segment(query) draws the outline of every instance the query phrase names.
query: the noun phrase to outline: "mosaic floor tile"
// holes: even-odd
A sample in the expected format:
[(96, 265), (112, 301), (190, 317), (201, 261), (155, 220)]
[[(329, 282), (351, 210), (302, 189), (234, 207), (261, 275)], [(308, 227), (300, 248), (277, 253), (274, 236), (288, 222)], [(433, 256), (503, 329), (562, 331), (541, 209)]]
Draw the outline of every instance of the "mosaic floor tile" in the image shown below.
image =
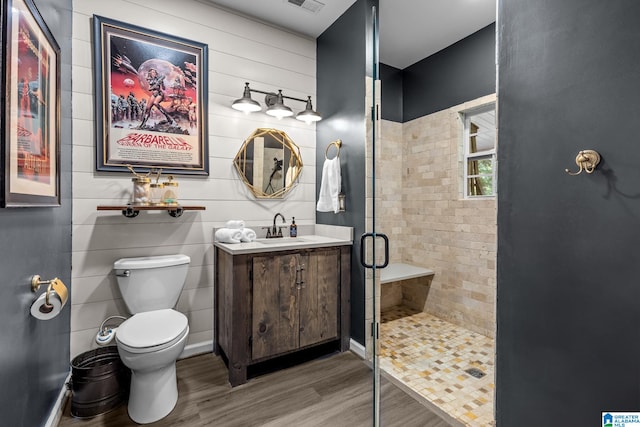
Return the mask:
[[(495, 425), (493, 414), (494, 396), (494, 340), (450, 323), (427, 313), (419, 312), (403, 306), (396, 306), (386, 310), (381, 314), (380, 345), (380, 367), (388, 374), (403, 381), (410, 388), (463, 424), (470, 427), (486, 427)], [(464, 371), (474, 368), (485, 374), (482, 378), (477, 378)]]

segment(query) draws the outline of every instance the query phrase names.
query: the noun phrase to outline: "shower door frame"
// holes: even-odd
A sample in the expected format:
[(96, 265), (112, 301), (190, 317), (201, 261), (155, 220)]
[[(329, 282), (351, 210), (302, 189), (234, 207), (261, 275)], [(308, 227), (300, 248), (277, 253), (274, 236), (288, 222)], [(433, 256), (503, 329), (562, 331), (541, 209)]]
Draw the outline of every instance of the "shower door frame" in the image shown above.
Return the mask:
[[(376, 231), (376, 146), (379, 142), (380, 128), (380, 111), (381, 99), (379, 73), (379, 31), (378, 8), (374, 5), (371, 9), (371, 32), (366, 39), (369, 44), (371, 62), (367, 64), (368, 70), (365, 80), (365, 110), (368, 115), (366, 122), (366, 150), (367, 154), (366, 175), (370, 180), (366, 179), (366, 195), (368, 207), (366, 211), (366, 229), (372, 230), (361, 235), (360, 248), (360, 261), (365, 270), (365, 304), (371, 305), (364, 310), (373, 314), (371, 318), (365, 318), (365, 333), (369, 335), (365, 339), (366, 355), (372, 367), (372, 425), (376, 427), (380, 426), (380, 377), (379, 354), (379, 306), (380, 296), (379, 269), (387, 267), (389, 260), (389, 243), (386, 235)], [(380, 263), (378, 239), (382, 239), (384, 251), (382, 260)]]

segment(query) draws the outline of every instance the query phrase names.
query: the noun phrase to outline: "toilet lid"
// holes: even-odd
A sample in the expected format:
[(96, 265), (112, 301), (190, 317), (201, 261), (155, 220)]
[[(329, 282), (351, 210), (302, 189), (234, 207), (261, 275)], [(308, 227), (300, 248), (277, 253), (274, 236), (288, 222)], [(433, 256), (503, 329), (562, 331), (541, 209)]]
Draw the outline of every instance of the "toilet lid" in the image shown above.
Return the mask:
[(185, 334), (188, 329), (188, 319), (184, 314), (172, 309), (154, 310), (153, 311), (138, 313), (125, 321), (117, 328), (116, 335), (116, 340), (127, 347), (141, 349), (160, 346), (164, 346), (178, 340)]
[(167, 267), (185, 264), (190, 264), (190, 257), (182, 254), (177, 254), (175, 255), (152, 256), (146, 257), (123, 258), (114, 262), (114, 269), (119, 270), (124, 270), (129, 269), (133, 270), (138, 269), (143, 269)]

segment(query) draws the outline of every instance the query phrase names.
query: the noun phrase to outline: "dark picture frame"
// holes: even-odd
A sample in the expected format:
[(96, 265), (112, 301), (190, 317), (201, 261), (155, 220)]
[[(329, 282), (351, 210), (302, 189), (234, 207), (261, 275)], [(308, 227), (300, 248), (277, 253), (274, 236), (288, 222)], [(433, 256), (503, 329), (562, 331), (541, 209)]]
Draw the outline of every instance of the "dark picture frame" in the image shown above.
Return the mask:
[(128, 165), (138, 172), (147, 172), (153, 169), (162, 169), (163, 173), (190, 175), (209, 175), (207, 116), (207, 84), (208, 46), (204, 44), (95, 15), (93, 19), (94, 85), (95, 94), (96, 162), (97, 171), (129, 172)]
[(60, 206), (60, 48), (32, 0), (1, 0), (2, 10), (2, 29), (1, 33), (2, 57), (1, 73), (3, 85), (2, 101), (0, 105), (0, 131), (2, 135), (0, 154), (0, 207), (23, 207)]

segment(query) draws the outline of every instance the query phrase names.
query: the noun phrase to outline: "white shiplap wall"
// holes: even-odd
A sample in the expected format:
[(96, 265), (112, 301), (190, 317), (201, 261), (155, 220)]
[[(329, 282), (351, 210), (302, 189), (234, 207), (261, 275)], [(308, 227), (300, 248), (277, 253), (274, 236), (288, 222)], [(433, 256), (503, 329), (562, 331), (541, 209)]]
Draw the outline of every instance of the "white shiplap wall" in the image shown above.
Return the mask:
[[(190, 331), (187, 352), (195, 353), (211, 348), (214, 317), (212, 229), (223, 225), (229, 219), (241, 219), (256, 229), (271, 222), (274, 214), (280, 212), (302, 225), (315, 223), (315, 127), (290, 119), (277, 120), (260, 113), (248, 116), (230, 109), (231, 102), (242, 95), (244, 81), (250, 82), (253, 88), (270, 91), (280, 89), (287, 95), (302, 98), (311, 95), (315, 98), (316, 82), (316, 46), (314, 41), (194, 0), (109, 0), (74, 0), (73, 39), (73, 252), (71, 334), (71, 357), (95, 347), (94, 338), (100, 324), (109, 315), (127, 315), (112, 269), (113, 262), (120, 257), (181, 253), (189, 255), (192, 261), (186, 284), (176, 308), (189, 317)], [(206, 211), (188, 212), (176, 220), (165, 213), (141, 213), (137, 218), (127, 219), (118, 213), (96, 212), (96, 205), (124, 203), (129, 200), (131, 185), (129, 173), (95, 173), (95, 133), (93, 84), (91, 19), (94, 14), (208, 44), (209, 57), (208, 130), (210, 174), (207, 178), (178, 177), (182, 204), (205, 205)], [(299, 185), (283, 200), (256, 201), (236, 176), (231, 162), (245, 138), (257, 127), (271, 127), (283, 130), (300, 146), (304, 166)], [(302, 103), (290, 101), (295, 112), (304, 108)]]

